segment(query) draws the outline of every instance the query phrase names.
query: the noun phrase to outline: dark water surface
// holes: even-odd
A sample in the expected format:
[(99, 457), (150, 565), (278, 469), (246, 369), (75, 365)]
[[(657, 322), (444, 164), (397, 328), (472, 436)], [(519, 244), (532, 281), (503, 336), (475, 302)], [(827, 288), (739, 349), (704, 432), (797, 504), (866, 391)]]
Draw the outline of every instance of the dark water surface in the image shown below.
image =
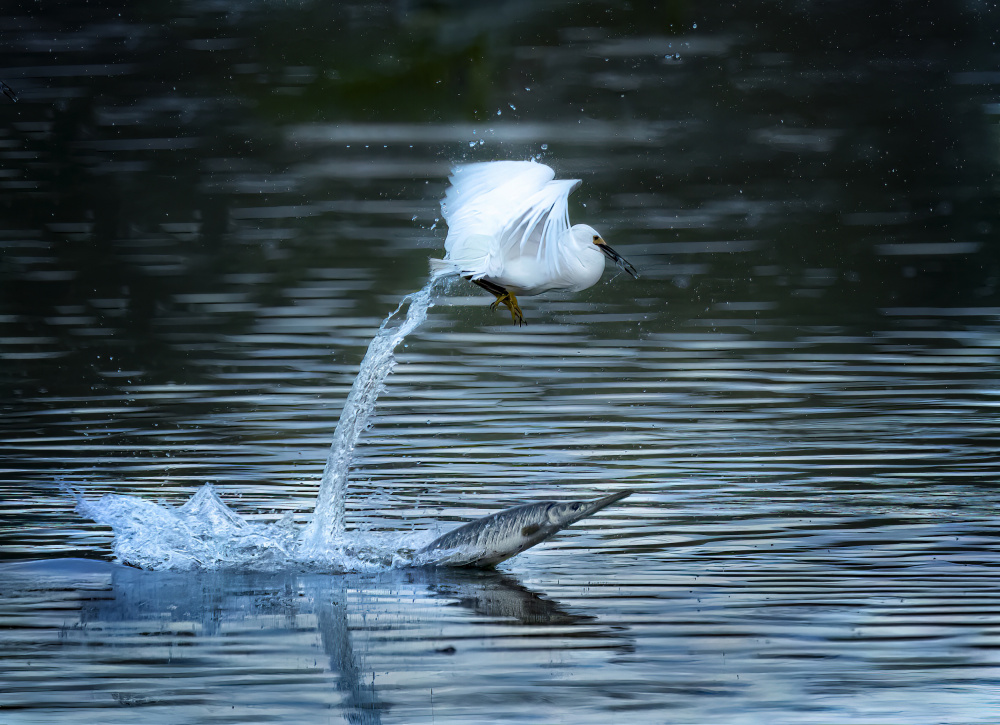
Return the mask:
[[(260, 2), (62, 3), (45, 9), (15, 0), (5, 12), (0, 76), (20, 98), (0, 97), (0, 723), (551, 723), (995, 723), (1000, 721), (1000, 386), (999, 52), (997, 11), (981, 3), (900, 3), (878, 12), (868, 3), (615, 4), (311, 3)], [(571, 200), (571, 219), (593, 225), (642, 272), (637, 281), (611, 271), (590, 291), (520, 300), (529, 325), (517, 329), (474, 286), (454, 283), (405, 342), (356, 455), (347, 505), (350, 527), (372, 532), (437, 531), (520, 502), (589, 497), (628, 486), (638, 493), (490, 572), (392, 570), (353, 574), (139, 571), (110, 562), (111, 532), (77, 514), (61, 483), (95, 497), (113, 491), (179, 504), (208, 481), (235, 510), (256, 520), (309, 519), (332, 432), (369, 340), (402, 296), (421, 287), (446, 235), (437, 206), (452, 162), (535, 156), (584, 184)]]

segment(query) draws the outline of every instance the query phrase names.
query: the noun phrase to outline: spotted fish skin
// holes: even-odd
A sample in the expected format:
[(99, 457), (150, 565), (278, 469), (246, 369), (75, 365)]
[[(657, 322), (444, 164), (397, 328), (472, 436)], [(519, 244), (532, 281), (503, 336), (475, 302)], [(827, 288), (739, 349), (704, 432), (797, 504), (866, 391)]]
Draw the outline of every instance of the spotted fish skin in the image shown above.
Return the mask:
[(516, 506), (465, 524), (440, 537), (421, 549), (415, 554), (413, 563), (418, 566), (492, 567), (546, 540), (564, 528), (632, 494), (630, 489), (592, 501), (574, 501), (566, 502), (544, 501)]

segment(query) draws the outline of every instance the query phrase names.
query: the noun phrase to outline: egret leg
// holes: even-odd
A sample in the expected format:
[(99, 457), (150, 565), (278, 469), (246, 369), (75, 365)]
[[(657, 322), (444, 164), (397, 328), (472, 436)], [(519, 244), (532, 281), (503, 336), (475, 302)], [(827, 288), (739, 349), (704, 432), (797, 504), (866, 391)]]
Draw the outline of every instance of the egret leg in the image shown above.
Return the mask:
[(526, 324), (522, 312), (514, 295), (506, 290), (502, 295), (498, 296), (496, 300), (491, 305), (491, 310), (496, 310), (501, 303), (507, 306), (512, 316), (512, 322), (519, 325)]
[(485, 290), (495, 295), (497, 299), (491, 304), (490, 309), (495, 311), (501, 303), (507, 306), (511, 314), (513, 323), (519, 325), (526, 324), (521, 310), (514, 295), (503, 287), (494, 283), (481, 279), (471, 279), (471, 277), (466, 277), (471, 281)]

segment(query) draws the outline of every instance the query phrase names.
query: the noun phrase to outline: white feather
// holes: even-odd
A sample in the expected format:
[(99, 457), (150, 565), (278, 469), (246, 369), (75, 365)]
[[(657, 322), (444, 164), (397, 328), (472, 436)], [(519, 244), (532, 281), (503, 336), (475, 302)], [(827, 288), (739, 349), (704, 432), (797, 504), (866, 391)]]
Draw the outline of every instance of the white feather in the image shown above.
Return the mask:
[(577, 239), (570, 227), (568, 211), (568, 196), (581, 184), (580, 180), (555, 180), (552, 168), (530, 161), (499, 161), (460, 165), (453, 168), (448, 189), (440, 207), (449, 229), (445, 244), (446, 258), (432, 265), (436, 273), (454, 272), (477, 279), (486, 279), (516, 292), (529, 295), (556, 288), (581, 289), (595, 283), (604, 267), (603, 256), (591, 242), (593, 237)]

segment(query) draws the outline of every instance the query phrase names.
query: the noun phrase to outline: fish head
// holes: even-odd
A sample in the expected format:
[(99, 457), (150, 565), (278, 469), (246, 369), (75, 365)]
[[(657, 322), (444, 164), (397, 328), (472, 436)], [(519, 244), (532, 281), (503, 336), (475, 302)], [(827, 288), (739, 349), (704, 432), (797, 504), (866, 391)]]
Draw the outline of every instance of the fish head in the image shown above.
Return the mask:
[(551, 531), (556, 531), (594, 514), (606, 507), (632, 494), (633, 490), (625, 490), (594, 501), (574, 501), (563, 503), (556, 503), (550, 504), (546, 512), (546, 518)]

